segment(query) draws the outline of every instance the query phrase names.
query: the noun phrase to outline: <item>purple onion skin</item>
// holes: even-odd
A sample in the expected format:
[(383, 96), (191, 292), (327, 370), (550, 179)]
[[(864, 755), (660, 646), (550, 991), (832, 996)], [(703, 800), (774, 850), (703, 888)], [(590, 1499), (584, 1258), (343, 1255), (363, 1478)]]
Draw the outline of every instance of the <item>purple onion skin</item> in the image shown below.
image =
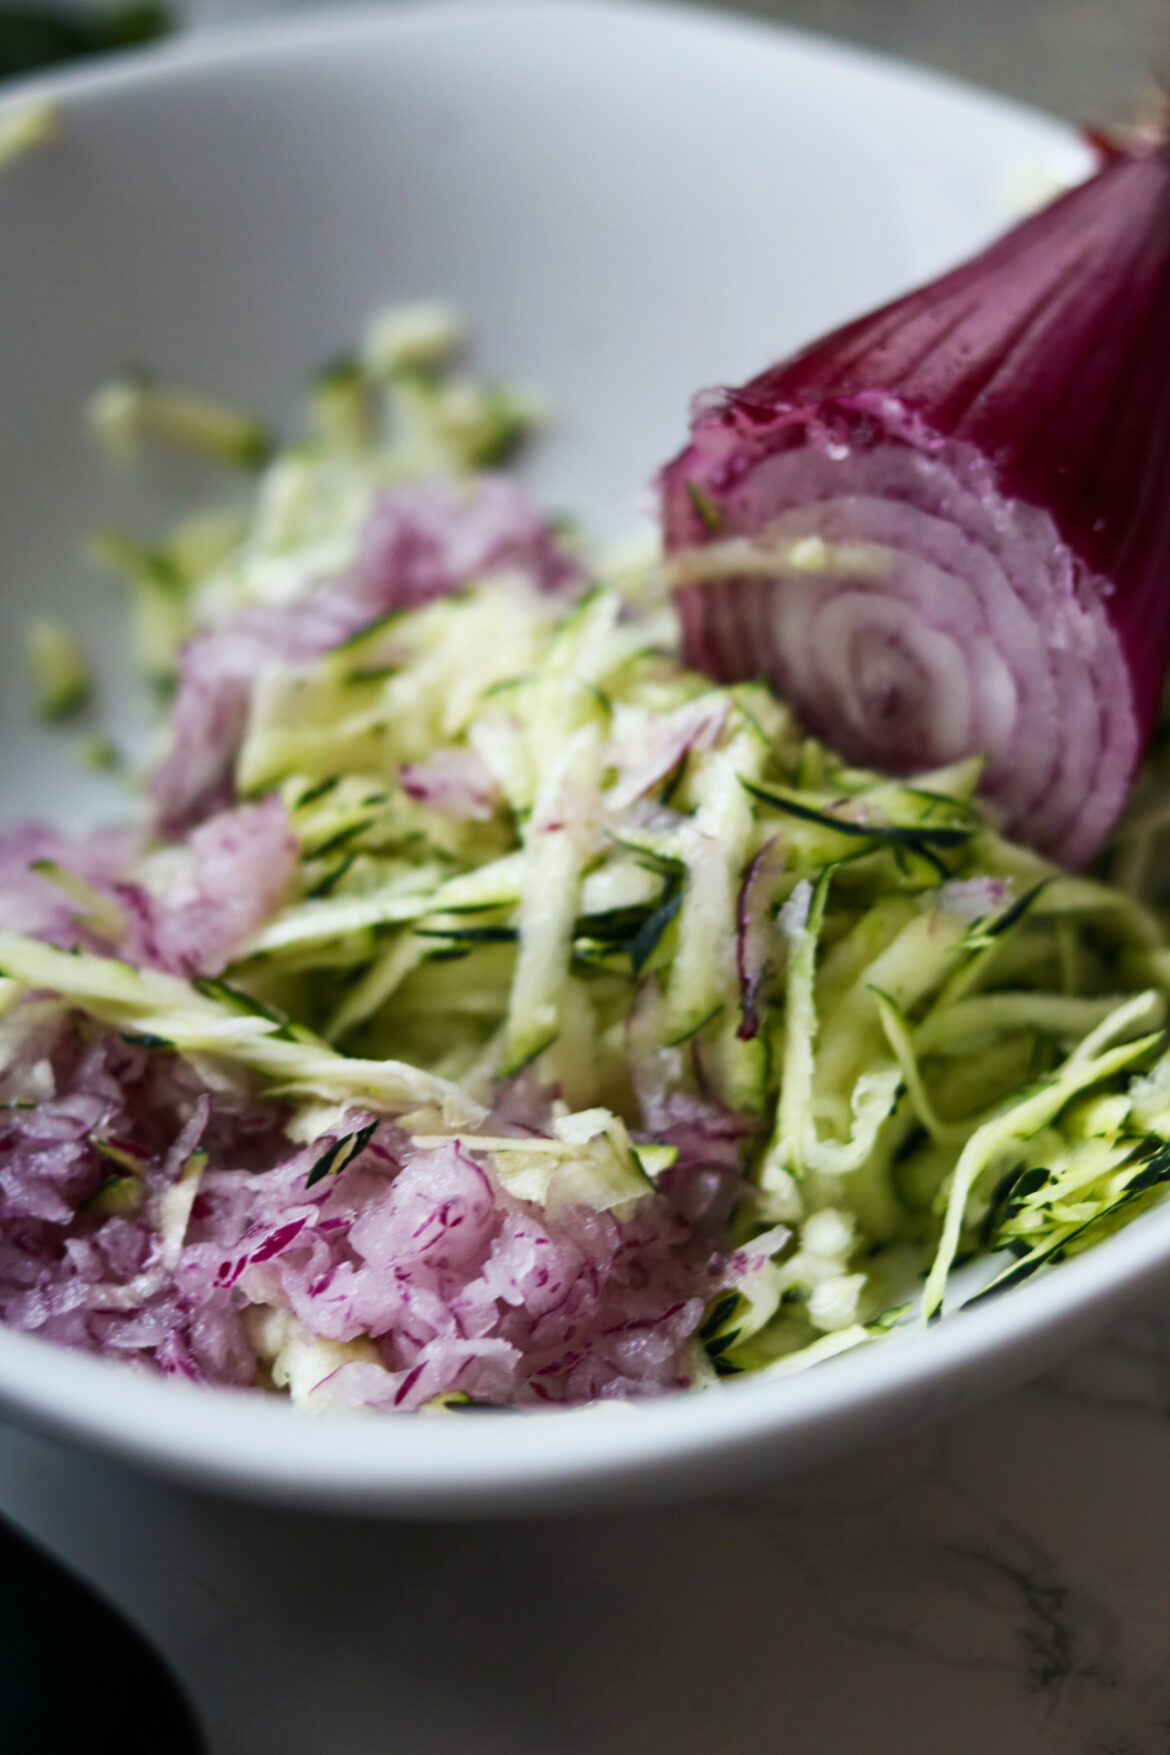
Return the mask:
[(737, 966), (741, 995), (741, 1020), (737, 1033), (740, 1040), (749, 1041), (757, 1036), (764, 1020), (770, 989), (782, 959), (783, 943), (772, 913), (786, 873), (788, 848), (778, 836), (768, 841), (751, 862), (744, 875), (737, 900)]
[[(987, 464), (989, 488), (1005, 499), (1049, 514), (1063, 543), (1103, 603), (1128, 667), (1139, 754), (1155, 722), (1170, 654), (1170, 144), (1162, 142), (1140, 153), (1119, 154), (1094, 176), (945, 276), (843, 327), (739, 388), (702, 399), (687, 448), (664, 470), (661, 481), (665, 544), (671, 553), (719, 540), (722, 504), (762, 462), (814, 442), (858, 449), (899, 442), (927, 452), (954, 440)], [(679, 592), (689, 657), (701, 668), (727, 669), (728, 630), (718, 630), (709, 659), (704, 591), (688, 585)], [(744, 654), (743, 674), (750, 674), (753, 655)]]

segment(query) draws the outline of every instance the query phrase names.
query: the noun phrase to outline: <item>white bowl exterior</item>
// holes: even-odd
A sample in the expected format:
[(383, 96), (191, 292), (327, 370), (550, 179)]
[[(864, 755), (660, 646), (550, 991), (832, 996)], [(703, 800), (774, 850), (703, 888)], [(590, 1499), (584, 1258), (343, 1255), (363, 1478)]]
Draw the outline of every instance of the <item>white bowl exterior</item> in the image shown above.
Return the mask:
[[(79, 775), (69, 741), (31, 729), (17, 633), (31, 608), (66, 613), (95, 651), (113, 730), (129, 734), (140, 716), (113, 594), (78, 559), (84, 533), (105, 522), (152, 528), (207, 486), (188, 470), (153, 461), (137, 478), (113, 481), (82, 436), (78, 413), (90, 388), (133, 362), (291, 421), (305, 372), (352, 341), (372, 308), (401, 299), (442, 295), (467, 312), (482, 367), (547, 392), (557, 419), (530, 472), (545, 503), (583, 512), (598, 535), (622, 530), (653, 469), (680, 444), (690, 390), (747, 375), (811, 335), (938, 269), (1000, 229), (1029, 178), (1082, 172), (1087, 156), (1065, 129), (993, 98), (799, 37), (687, 11), (543, 0), (471, 2), (283, 25), (200, 39), (50, 84), (64, 106), (63, 136), (0, 178), (0, 275), (7, 324), (0, 342), (0, 489), (9, 512), (0, 535), (0, 596), (11, 637), (0, 646), (3, 811), (92, 819), (119, 807), (108, 783)], [(629, 1410), (521, 1417), (308, 1420), (278, 1403), (152, 1381), (0, 1332), (0, 1400), (21, 1417), (193, 1480), (266, 1496), (366, 1509), (486, 1511), (685, 1491), (815, 1459), (869, 1429), (940, 1412), (1040, 1365), (1120, 1306), (1170, 1257), (1170, 1213), (1159, 1214), (1022, 1293), (942, 1328), (799, 1377)]]

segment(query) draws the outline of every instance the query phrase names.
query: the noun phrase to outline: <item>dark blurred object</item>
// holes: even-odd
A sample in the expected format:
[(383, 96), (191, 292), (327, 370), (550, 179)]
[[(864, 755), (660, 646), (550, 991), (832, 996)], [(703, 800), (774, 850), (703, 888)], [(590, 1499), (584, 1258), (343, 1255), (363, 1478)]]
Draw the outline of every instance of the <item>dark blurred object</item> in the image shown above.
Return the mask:
[(26, 74), (39, 68), (145, 44), (166, 35), (173, 28), (167, 8), (154, 4), (133, 4), (86, 12), (0, 6), (0, 79)]
[(0, 1746), (6, 1755), (56, 1755), (57, 1751), (88, 1755), (203, 1755), (204, 1744), (191, 1709), (165, 1664), (136, 1629), (115, 1609), (54, 1560), (0, 1520)]

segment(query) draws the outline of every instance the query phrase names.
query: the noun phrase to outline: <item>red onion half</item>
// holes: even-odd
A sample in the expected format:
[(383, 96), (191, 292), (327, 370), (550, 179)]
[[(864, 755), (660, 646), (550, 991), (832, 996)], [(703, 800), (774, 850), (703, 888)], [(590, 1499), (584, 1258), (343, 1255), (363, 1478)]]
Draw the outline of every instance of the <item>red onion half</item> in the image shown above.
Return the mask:
[(1009, 831), (1074, 867), (1096, 853), (1117, 817), (1155, 718), (1170, 652), (1170, 147), (1123, 156), (954, 272), (823, 339), (744, 386), (700, 398), (688, 447), (662, 473), (664, 529), (690, 661), (722, 682), (767, 674), (810, 727), (852, 760), (899, 773), (929, 769), (978, 752), (987, 757), (983, 786)]

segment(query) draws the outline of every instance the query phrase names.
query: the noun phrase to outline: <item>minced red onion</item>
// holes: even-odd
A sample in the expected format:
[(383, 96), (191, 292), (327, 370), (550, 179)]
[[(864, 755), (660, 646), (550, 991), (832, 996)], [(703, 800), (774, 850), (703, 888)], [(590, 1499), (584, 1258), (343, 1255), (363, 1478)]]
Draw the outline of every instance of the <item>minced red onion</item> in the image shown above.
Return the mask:
[[(282, 801), (274, 794), (258, 803), (221, 811), (203, 821), (169, 858), (157, 888), (147, 888), (137, 870), (143, 838), (131, 830), (105, 830), (74, 836), (36, 825), (19, 826), (0, 834), (0, 904), (6, 928), (32, 934), (67, 949), (77, 945), (109, 955), (112, 950), (136, 964), (186, 976), (217, 976), (280, 903), (296, 869), (297, 848)], [(86, 904), (57, 886), (37, 865), (59, 867), (79, 878), (103, 901), (116, 929), (87, 915)]]
[(247, 609), (222, 625), (196, 634), (182, 653), (178, 696), (171, 716), (171, 750), (152, 778), (152, 794), (160, 828), (175, 835), (234, 800), (234, 764), (244, 734), (250, 697), (258, 675), (272, 662), (297, 664), (312, 661), (382, 615), (429, 601), (495, 571), (515, 571), (545, 592), (568, 591), (580, 584), (582, 575), (522, 488), (509, 478), (485, 474), (472, 483), (422, 482), (389, 489), (378, 497), (358, 541), (357, 559), (350, 572), (293, 605)]
[[(318, 1404), (410, 1409), (448, 1392), (511, 1406), (663, 1394), (693, 1381), (688, 1349), (711, 1295), (743, 1269), (713, 1242), (738, 1191), (741, 1123), (693, 1100), (660, 1136), (681, 1146), (673, 1189), (647, 1195), (622, 1216), (570, 1205), (555, 1214), (509, 1195), (471, 1141), (422, 1150), (390, 1122), (381, 1122), (342, 1172), (309, 1185), (310, 1172), (332, 1141), (371, 1119), (355, 1111), (312, 1145), (296, 1147), (285, 1137), (286, 1106), (256, 1100), (245, 1079), (224, 1074), (209, 1102), (196, 1072), (180, 1057), (74, 1020), (59, 1006), (26, 1005), (9, 1019), (0, 1113), (0, 1321), (58, 1342), (196, 1382), (245, 1385), (258, 1381), (248, 1312), (273, 1309), (299, 1321), (307, 1337), (342, 1343), (368, 1336), (373, 1357), (344, 1362), (314, 1391)], [(182, 1234), (167, 1238), (165, 1200), (198, 1150), (207, 1156)], [(137, 1166), (142, 1198), (128, 1211), (104, 1211), (101, 1191), (127, 1162)], [(511, 1106), (533, 1120), (511, 1123), (506, 1089), (493, 1124), (531, 1134), (548, 1100), (525, 1088)]]
[(499, 788), (477, 751), (468, 747), (435, 750), (424, 762), (401, 765), (399, 776), (403, 788), (409, 797), (457, 820), (483, 822), (489, 821), (503, 801)]

